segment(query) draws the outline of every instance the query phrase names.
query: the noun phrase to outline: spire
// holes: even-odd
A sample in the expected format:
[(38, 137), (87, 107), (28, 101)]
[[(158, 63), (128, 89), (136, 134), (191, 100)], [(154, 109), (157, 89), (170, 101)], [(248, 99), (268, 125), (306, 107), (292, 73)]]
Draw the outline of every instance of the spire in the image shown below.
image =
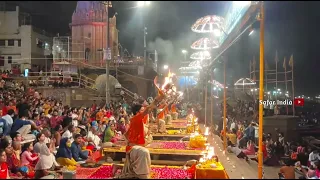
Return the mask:
[(100, 1), (78, 1), (77, 4), (76, 8), (76, 12), (79, 11), (87, 11), (91, 10), (95, 11), (100, 10), (104, 10), (106, 9), (106, 5)]

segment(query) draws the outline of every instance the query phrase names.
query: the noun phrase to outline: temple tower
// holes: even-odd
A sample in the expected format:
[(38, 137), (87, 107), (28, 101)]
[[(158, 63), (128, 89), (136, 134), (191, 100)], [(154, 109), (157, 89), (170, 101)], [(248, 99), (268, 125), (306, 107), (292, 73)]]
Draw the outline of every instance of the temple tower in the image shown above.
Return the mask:
[[(72, 22), (70, 26), (72, 30), (72, 38), (71, 52), (73, 60), (77, 60), (84, 61), (90, 64), (98, 66), (102, 66), (104, 64), (103, 59), (103, 52), (97, 50), (106, 49), (107, 12), (108, 10), (107, 5), (103, 4), (102, 1), (78, 1), (76, 8), (72, 16)], [(110, 20), (109, 27), (109, 45), (111, 49), (113, 59), (118, 56), (118, 31), (116, 28), (116, 17), (114, 16), (108, 20)], [(111, 7), (111, 1), (109, 1), (109, 7)]]

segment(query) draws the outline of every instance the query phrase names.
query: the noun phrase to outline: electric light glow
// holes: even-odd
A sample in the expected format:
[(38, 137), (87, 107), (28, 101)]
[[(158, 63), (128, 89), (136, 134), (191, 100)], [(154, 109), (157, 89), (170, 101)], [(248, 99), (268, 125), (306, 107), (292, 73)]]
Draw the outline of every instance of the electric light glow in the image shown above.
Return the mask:
[(192, 25), (191, 30), (197, 33), (211, 33), (215, 30), (213, 29), (220, 29), (222, 26), (224, 22), (224, 18), (223, 18), (219, 16), (213, 15), (210, 15), (203, 17), (199, 19)]
[(215, 80), (210, 81), (212, 80), (208, 81), (210, 83), (217, 87), (222, 88), (224, 88), (223, 84), (222, 84), (219, 82)]
[(246, 86), (255, 85), (256, 84), (252, 79), (248, 78), (241, 78), (233, 85), (238, 86)]
[(219, 48), (219, 46), (218, 41), (217, 41), (213, 39), (206, 38), (202, 38), (194, 42), (191, 46), (192, 49), (199, 50), (203, 50), (214, 49)]
[(190, 56), (191, 59), (198, 60), (206, 60), (211, 59), (211, 55), (210, 55), (209, 51), (202, 51), (194, 53)]

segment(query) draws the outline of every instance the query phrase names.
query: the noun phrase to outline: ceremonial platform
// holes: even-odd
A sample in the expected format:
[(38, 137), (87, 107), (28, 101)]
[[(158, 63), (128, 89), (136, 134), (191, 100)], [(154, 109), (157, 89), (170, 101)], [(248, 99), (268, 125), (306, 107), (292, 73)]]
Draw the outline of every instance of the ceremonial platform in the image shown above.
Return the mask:
[[(194, 179), (199, 179), (203, 177), (203, 173), (202, 175), (200, 170), (195, 174), (194, 178), (192, 174), (188, 169), (189, 167), (178, 166), (158, 165), (151, 165), (151, 170), (150, 179), (191, 179), (196, 178)], [(118, 164), (113, 164), (105, 163), (101, 166), (96, 168), (83, 168), (81, 167), (77, 168), (76, 178), (79, 179), (109, 179), (113, 177), (114, 177), (114, 170), (115, 166), (120, 169), (124, 166), (123, 165), (122, 163)], [(222, 168), (216, 168), (212, 174), (213, 179), (227, 179), (227, 176), (222, 166)]]
[[(151, 157), (152, 160), (160, 160), (158, 159), (165, 160), (185, 161), (193, 159), (199, 160), (203, 155), (202, 153), (204, 149), (194, 148), (189, 148), (188, 146), (188, 142), (172, 141), (154, 141), (149, 145), (147, 147), (149, 150)], [(112, 147), (104, 148), (102, 149), (102, 153), (103, 157), (106, 154), (115, 153), (116, 155), (115, 159), (121, 159), (125, 157), (125, 152), (126, 146), (122, 144), (117, 144), (120, 146), (118, 147)]]

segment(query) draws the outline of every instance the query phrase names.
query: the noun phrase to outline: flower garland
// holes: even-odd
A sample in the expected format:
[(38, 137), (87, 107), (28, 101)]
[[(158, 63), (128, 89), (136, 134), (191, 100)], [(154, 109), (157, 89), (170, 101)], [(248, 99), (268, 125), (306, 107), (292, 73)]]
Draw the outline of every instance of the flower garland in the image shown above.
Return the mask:
[(206, 146), (207, 138), (204, 137), (200, 134), (193, 136), (190, 137), (189, 147), (194, 148), (204, 148), (202, 149), (206, 148)]
[(201, 162), (196, 166), (197, 170), (198, 168), (203, 169), (208, 169), (217, 168), (221, 169), (221, 168), (223, 169), (224, 168), (220, 162), (217, 162), (216, 158), (212, 158), (210, 159), (209, 159), (203, 162)]

